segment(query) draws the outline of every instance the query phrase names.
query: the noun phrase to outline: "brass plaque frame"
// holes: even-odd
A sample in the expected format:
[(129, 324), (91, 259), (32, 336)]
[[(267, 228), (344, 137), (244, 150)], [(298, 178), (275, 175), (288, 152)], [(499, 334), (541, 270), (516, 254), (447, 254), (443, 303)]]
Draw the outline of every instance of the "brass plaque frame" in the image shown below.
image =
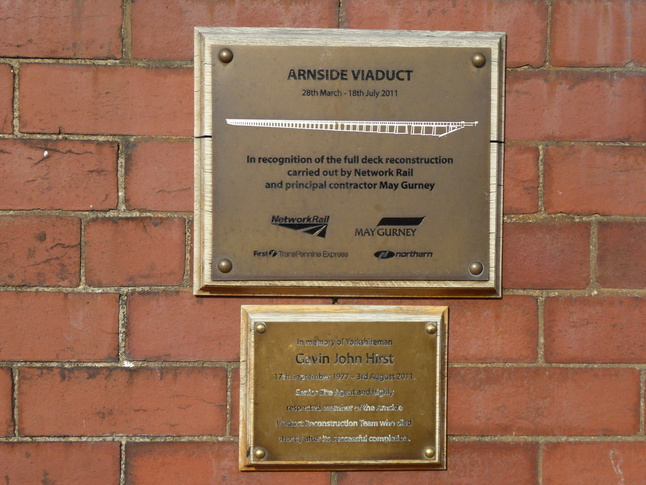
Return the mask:
[[(333, 29), (230, 28), (196, 28), (195, 33), (195, 206), (193, 288), (195, 295), (210, 295), (412, 297), (446, 296), (467, 297), (501, 297), (502, 187), (504, 120), (505, 35), (501, 33), (471, 32), (383, 31)], [(282, 48), (292, 50), (297, 58), (298, 49), (346, 49), (372, 53), (373, 59), (382, 49), (392, 60), (400, 52), (438, 52), (442, 55), (462, 50), (471, 70), (487, 73), (490, 92), (476, 98), (486, 106), (487, 119), (480, 119), (479, 141), (488, 144), (484, 156), (472, 159), (465, 157), (464, 164), (452, 171), (468, 180), (477, 169), (484, 176), (478, 183), (461, 184), (453, 180), (444, 189), (454, 194), (462, 190), (468, 198), (480, 193), (478, 201), (445, 207), (446, 220), (433, 227), (433, 244), (418, 238), (419, 244), (397, 245), (394, 238), (382, 237), (383, 244), (368, 251), (364, 257), (380, 269), (361, 274), (367, 263), (285, 257), (280, 267), (275, 265), (281, 258), (271, 258), (276, 252), (294, 255), (293, 248), (261, 247), (267, 230), (240, 232), (236, 227), (242, 219), (248, 227), (257, 215), (253, 208), (240, 208), (245, 198), (255, 197), (252, 188), (245, 185), (244, 171), (232, 172), (240, 160), (232, 161), (225, 156), (231, 125), (246, 137), (233, 141), (239, 144), (248, 138), (255, 142), (261, 129), (283, 143), (285, 131), (266, 127), (277, 121), (287, 128), (285, 120), (221, 119), (213, 105), (237, 103), (226, 99), (228, 94), (217, 90), (216, 73), (220, 63), (236, 63), (227, 57), (233, 52), (251, 52), (262, 49)], [(355, 122), (345, 121), (334, 126), (321, 122), (313, 128), (322, 131), (360, 131), (372, 140), (397, 138), (397, 130), (434, 137), (406, 137), (411, 140), (428, 139), (448, 135), (444, 140), (478, 129), (471, 120), (449, 121), (437, 127), (427, 123), (409, 122), (390, 127), (373, 122), (358, 128)], [(415, 259), (434, 255), (432, 245), (439, 246), (454, 259), (461, 259), (449, 272), (427, 270), (430, 259)], [(419, 214), (384, 213), (384, 226), (395, 225), (397, 231), (405, 232)], [(226, 253), (235, 245), (247, 244), (256, 240), (259, 251), (245, 250), (246, 271), (236, 275), (241, 265)], [(311, 238), (296, 248), (309, 251), (310, 245), (324, 240), (303, 233), (320, 229), (310, 227), (282, 231), (289, 236)], [(230, 230), (239, 232), (227, 249), (218, 239)], [(373, 217), (356, 231), (372, 231), (383, 222)], [(477, 245), (473, 255), (455, 250), (454, 245)], [(356, 238), (356, 232), (350, 250), (365, 247), (367, 239)], [(230, 172), (238, 179), (239, 187), (230, 190), (232, 182), (221, 175)], [(238, 198), (223, 210), (222, 197), (228, 204), (227, 192)], [(396, 199), (420, 197), (409, 190)], [(412, 207), (423, 206), (428, 199), (416, 200)], [(313, 129), (311, 120), (303, 127), (302, 119), (298, 128)], [(344, 198), (340, 193), (329, 192), (328, 198)], [(457, 141), (451, 146), (464, 147), (469, 141)], [(327, 230), (327, 220), (314, 220)], [(475, 244), (469, 236), (474, 231), (477, 235)], [(271, 220), (271, 231), (280, 224)], [(380, 268), (396, 268), (393, 274)], [(354, 133), (342, 133), (346, 140)], [(380, 168), (376, 164), (360, 168)], [(328, 216), (311, 212), (305, 215)], [(429, 180), (420, 178), (421, 186)], [(221, 198), (216, 202), (215, 189)]]
[(446, 396), (448, 307), (390, 306), (290, 306), (252, 305), (242, 307), (239, 460), (240, 469), (244, 471), (280, 470), (446, 469)]

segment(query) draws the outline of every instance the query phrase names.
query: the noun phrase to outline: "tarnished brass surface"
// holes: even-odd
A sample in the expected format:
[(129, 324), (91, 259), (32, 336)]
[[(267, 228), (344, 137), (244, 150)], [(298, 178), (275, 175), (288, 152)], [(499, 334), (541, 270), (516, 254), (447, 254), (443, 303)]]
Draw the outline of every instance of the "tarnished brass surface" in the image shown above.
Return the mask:
[[(230, 272), (213, 271), (213, 279), (382, 279), (483, 280), (489, 276), (485, 271), (475, 277), (467, 268), (475, 258), (487, 266), (489, 259), (489, 140), (490, 66), (473, 67), (474, 48), (435, 48), (258, 47), (236, 46), (232, 63), (213, 62), (214, 91), (213, 260), (230, 259), (234, 266)], [(264, 123), (273, 126), (284, 120), (313, 120), (383, 122), (479, 122), (441, 137), (372, 132), (330, 131), (326, 129), (233, 125), (226, 120), (271, 120)], [(349, 79), (332, 81), (288, 79), (291, 69), (322, 70), (322, 76), (345, 73)], [(355, 81), (352, 74), (397, 72), (404, 81)], [(420, 157), (433, 163), (388, 163), (390, 159), (415, 159)]]
[[(276, 312), (259, 307), (243, 307), (243, 347), (245, 381), (241, 409), (241, 469), (340, 468), (443, 468), (445, 464), (445, 417), (444, 413), (446, 328), (444, 320), (446, 308), (410, 307), (403, 311), (405, 315), (393, 316), (395, 306), (390, 308), (391, 315), (381, 307), (329, 307), (310, 307), (275, 307)], [(264, 324), (264, 331), (258, 332), (259, 323)]]
[(196, 167), (195, 294), (410, 296), (500, 296), (501, 190), (503, 135), (504, 34), (482, 33), (358, 31), (217, 28), (198, 30), (196, 62)]

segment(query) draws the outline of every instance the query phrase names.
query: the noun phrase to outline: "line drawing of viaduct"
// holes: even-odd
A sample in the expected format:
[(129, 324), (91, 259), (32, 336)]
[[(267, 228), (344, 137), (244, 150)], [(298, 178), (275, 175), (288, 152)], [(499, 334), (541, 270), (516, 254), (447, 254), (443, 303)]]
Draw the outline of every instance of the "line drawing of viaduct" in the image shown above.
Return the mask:
[(226, 119), (227, 124), (237, 126), (243, 126), (308, 130), (389, 134), (399, 135), (404, 134), (442, 137), (467, 127), (477, 126), (478, 121), (469, 122), (465, 121), (363, 121), (341, 120), (290, 120), (268, 119)]

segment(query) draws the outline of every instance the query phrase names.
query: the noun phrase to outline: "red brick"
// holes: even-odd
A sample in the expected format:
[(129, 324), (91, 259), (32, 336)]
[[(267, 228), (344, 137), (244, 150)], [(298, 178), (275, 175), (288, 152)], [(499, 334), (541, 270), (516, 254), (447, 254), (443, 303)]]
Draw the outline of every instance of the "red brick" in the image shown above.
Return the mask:
[(120, 444), (113, 442), (79, 443), (63, 442), (50, 442), (46, 443), (0, 443), (0, 459), (2, 476), (6, 484), (25, 484), (112, 485), (119, 482), (120, 470)]
[(252, 0), (226, 1), (215, 2), (207, 0), (137, 0), (132, 7), (132, 52), (135, 57), (161, 59), (193, 59), (193, 28), (210, 26), (281, 27), (336, 28), (338, 23), (338, 2), (334, 0), (301, 0), (296, 2), (288, 0), (266, 0), (259, 4)]
[(450, 412), (448, 418), (448, 428), (451, 434), (488, 435), (629, 435), (639, 432), (640, 396), (640, 378), (638, 369), (559, 368), (451, 368), (449, 374), (449, 394)]
[(3, 2), (0, 29), (3, 34), (0, 38), (0, 50), (6, 57), (42, 57), (85, 58), (89, 57), (114, 58), (121, 56), (121, 29), (122, 13), (119, 2), (107, 2), (103, 0), (85, 0), (81, 2), (73, 0), (41, 0), (27, 4), (22, 2)]
[(230, 434), (235, 436), (239, 436), (240, 412), (240, 368), (233, 370), (232, 382), (231, 411), (231, 425)]
[(606, 0), (579, 1), (571, 0), (556, 0), (553, 5), (551, 31), (551, 61), (554, 66), (623, 66), (630, 60), (629, 56), (630, 32), (629, 26), (630, 20), (630, 0), (617, 0), (610, 2)]
[(23, 217), (5, 216), (0, 219), (0, 284), (34, 286), (63, 286), (68, 287), (78, 285), (80, 274), (80, 223), (78, 219), (69, 217), (61, 217), (27, 216)]
[(88, 284), (95, 286), (174, 285), (181, 284), (184, 272), (185, 250), (185, 219), (129, 218), (131, 219), (99, 219), (88, 222), (86, 230), (86, 274)]
[(646, 118), (644, 114), (646, 94), (646, 73), (600, 73), (564, 71), (536, 72), (517, 71), (507, 73), (507, 140), (546, 140), (641, 141), (646, 140)]
[(96, 294), (33, 292), (28, 293), (6, 292), (0, 294), (0, 314), (5, 315), (0, 321), (0, 333), (3, 337), (0, 343), (0, 360), (48, 361), (61, 360), (81, 361), (104, 360), (116, 360), (118, 350), (118, 295), (110, 294)]
[(61, 435), (88, 436), (117, 434), (132, 435), (215, 435), (224, 433), (226, 416), (226, 371), (220, 368), (144, 368), (134, 369), (112, 368), (76, 368), (66, 369), (26, 368), (20, 370), (19, 407), (19, 421), (22, 435), (55, 436)]
[(6, 64), (0, 64), (0, 133), (12, 133), (13, 111), (13, 74), (11, 66)]
[(646, 260), (644, 256), (646, 248), (646, 223), (627, 223), (621, 222), (611, 223), (600, 223), (598, 231), (598, 268), (597, 281), (602, 287), (615, 288), (646, 288)]
[(646, 315), (646, 300), (638, 298), (606, 297), (593, 298), (547, 298), (545, 305), (545, 359), (550, 362), (613, 363), (646, 363), (646, 334), (644, 330), (644, 315)]
[(643, 483), (646, 472), (646, 442), (591, 442), (587, 443), (548, 443), (544, 445), (543, 460), (543, 485), (606, 485), (611, 483), (624, 484), (634, 484)]
[[(258, 300), (242, 298), (226, 298), (196, 297), (186, 291), (184, 293), (157, 293), (135, 294), (130, 297), (128, 307), (129, 332), (128, 345), (128, 353), (132, 359), (192, 361), (196, 360), (217, 361), (239, 361), (240, 351), (240, 305), (245, 304), (258, 304)], [(263, 304), (306, 304), (325, 303), (327, 300), (263, 299)], [(192, 325), (184, 325), (189, 320)]]
[(504, 212), (507, 214), (514, 213), (518, 214), (523, 213), (535, 213), (538, 209), (538, 196), (539, 174), (538, 163), (539, 153), (537, 147), (513, 146), (506, 146), (505, 151), (504, 184)]
[(503, 231), (503, 285), (508, 288), (546, 289), (557, 288), (586, 288), (590, 280), (589, 259), (590, 226), (586, 223), (528, 223), (524, 224), (506, 224)]
[(31, 133), (129, 134), (138, 135), (172, 135), (191, 136), (193, 131), (193, 69), (142, 68), (113, 66), (29, 64), (22, 67), (20, 85), (21, 131)]
[(549, 212), (559, 212), (581, 214), (628, 215), (646, 215), (646, 201), (642, 195), (646, 185), (646, 147), (625, 147), (575, 145), (571, 146), (550, 146), (545, 152), (545, 182), (544, 199), (545, 209)]
[(7, 368), (0, 368), (0, 436), (5, 436), (12, 435), (14, 426), (13, 417), (12, 377), (11, 370)]
[(113, 143), (99, 143), (78, 141), (28, 140), (0, 139), (0, 207), (19, 210), (40, 209), (85, 210), (100, 210), (116, 208), (117, 196), (117, 146)]
[(646, 66), (646, 2), (632, 2), (631, 5), (632, 32), (631, 39), (631, 54), (633, 62), (641, 66)]
[(238, 444), (230, 442), (218, 443), (138, 443), (128, 444), (126, 450), (126, 485), (152, 485), (167, 484), (200, 485), (207, 484), (266, 485), (279, 483), (283, 485), (328, 485), (330, 481), (330, 472), (292, 472), (246, 473), (238, 471)]
[(537, 483), (537, 453), (536, 446), (532, 444), (472, 443), (450, 442), (447, 449), (448, 461), (448, 470), (432, 472), (425, 471), (393, 472), (384, 471), (364, 472), (338, 472), (338, 485), (398, 485), (402, 484), (447, 485), (482, 484), (512, 485)]
[(467, 0), (412, 0), (405, 2), (398, 0), (386, 0), (379, 2), (368, 0), (344, 0), (343, 27), (348, 28), (420, 30), (491, 31), (507, 32), (507, 66), (531, 65), (540, 66), (544, 63), (547, 16), (547, 9), (544, 1), (536, 0), (486, 0), (475, 2)]
[[(388, 305), (449, 306), (449, 362), (533, 362), (537, 359), (538, 327), (537, 304), (535, 298), (520, 296), (507, 296), (498, 300), (463, 300), (413, 299), (407, 300), (391, 299), (379, 299), (379, 305)], [(346, 305), (363, 305), (374, 304), (374, 300), (358, 299), (340, 299), (338, 303)]]
[(126, 158), (126, 206), (130, 209), (140, 209), (164, 211), (193, 211), (193, 143), (173, 143), (149, 142), (140, 143), (130, 146)]

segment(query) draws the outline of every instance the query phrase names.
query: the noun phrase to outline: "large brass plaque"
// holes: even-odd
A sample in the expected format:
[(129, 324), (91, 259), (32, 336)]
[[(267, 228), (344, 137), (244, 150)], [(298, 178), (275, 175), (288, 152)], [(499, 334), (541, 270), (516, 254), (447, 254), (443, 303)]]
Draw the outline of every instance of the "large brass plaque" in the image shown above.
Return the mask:
[(197, 158), (199, 188), (197, 203), (196, 292), (273, 294), (388, 295), (413, 296), (458, 293), (469, 295), (499, 295), (500, 223), (499, 173), (502, 154), (502, 34), (403, 32), (397, 34), (371, 31), (208, 29), (198, 32), (201, 85), (209, 95), (199, 98), (199, 143), (205, 143)]
[(241, 376), (240, 464), (241, 470), (284, 469), (386, 469), (445, 468), (446, 323), (447, 307), (265, 306), (243, 306)]

